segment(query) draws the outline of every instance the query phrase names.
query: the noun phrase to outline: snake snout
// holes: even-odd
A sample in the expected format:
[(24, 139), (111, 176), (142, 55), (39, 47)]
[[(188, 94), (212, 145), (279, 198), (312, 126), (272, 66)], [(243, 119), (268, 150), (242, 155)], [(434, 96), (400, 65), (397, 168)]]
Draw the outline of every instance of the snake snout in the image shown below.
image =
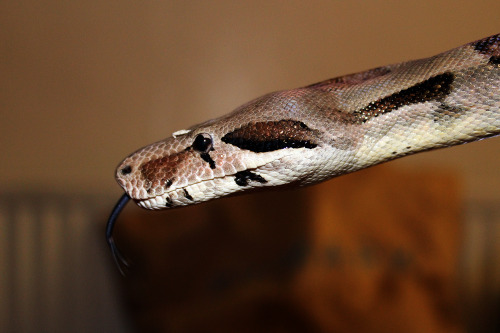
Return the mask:
[(134, 171), (134, 167), (130, 164), (126, 163), (123, 163), (117, 167), (115, 175), (116, 176), (116, 180), (122, 185), (129, 180), (132, 175)]
[(131, 182), (135, 177), (134, 175), (137, 170), (137, 166), (136, 166), (130, 161), (123, 161), (116, 169), (115, 173), (115, 177), (119, 184), (125, 189), (127, 188), (126, 184)]

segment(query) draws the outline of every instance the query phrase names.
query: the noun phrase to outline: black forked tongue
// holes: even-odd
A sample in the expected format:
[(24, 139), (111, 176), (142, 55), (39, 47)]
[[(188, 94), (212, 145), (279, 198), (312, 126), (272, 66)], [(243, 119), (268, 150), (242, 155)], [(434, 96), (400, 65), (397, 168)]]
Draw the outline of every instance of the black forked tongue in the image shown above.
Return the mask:
[(131, 198), (125, 192), (120, 198), (113, 209), (108, 220), (106, 228), (106, 236), (107, 242), (110, 247), (114, 260), (121, 274), (125, 276), (124, 268), (128, 268), (129, 264), (122, 254), (121, 254), (116, 245), (112, 235), (115, 222), (118, 216), (124, 207)]

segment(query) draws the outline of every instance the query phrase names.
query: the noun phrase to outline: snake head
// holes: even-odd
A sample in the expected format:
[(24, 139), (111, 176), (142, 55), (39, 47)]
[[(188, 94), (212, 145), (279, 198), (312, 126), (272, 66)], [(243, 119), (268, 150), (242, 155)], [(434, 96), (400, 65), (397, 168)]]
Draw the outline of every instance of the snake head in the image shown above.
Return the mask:
[(245, 105), (226, 116), (175, 133), (170, 137), (140, 149), (123, 160), (116, 169), (116, 179), (128, 195), (141, 207), (149, 209), (162, 209), (193, 204), (239, 192), (270, 186), (285, 185), (289, 183), (305, 183), (323, 180), (321, 169), (325, 167), (325, 162), (319, 160), (317, 151), (322, 146), (321, 131), (311, 123), (301, 120), (297, 111), (302, 108), (307, 99), (298, 91), (286, 91), (269, 94)]

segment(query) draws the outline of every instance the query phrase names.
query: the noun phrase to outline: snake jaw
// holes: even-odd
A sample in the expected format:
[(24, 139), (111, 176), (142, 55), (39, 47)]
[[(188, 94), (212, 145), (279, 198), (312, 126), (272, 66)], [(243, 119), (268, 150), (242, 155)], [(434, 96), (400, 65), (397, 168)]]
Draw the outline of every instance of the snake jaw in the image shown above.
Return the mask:
[(227, 175), (220, 177), (216, 177), (189, 184), (183, 187), (175, 188), (150, 198), (135, 200), (138, 205), (143, 208), (153, 210), (165, 209), (190, 205), (207, 201), (233, 193), (259, 187), (266, 185), (269, 182), (260, 175), (256, 176), (258, 171), (251, 171), (247, 170)]
[[(235, 152), (221, 151), (213, 154), (216, 165), (215, 169), (210, 168), (209, 164), (195, 154), (187, 153), (175, 153), (151, 161), (137, 162), (137, 157), (133, 155), (125, 159), (117, 168), (116, 177), (119, 184), (132, 199), (142, 208), (153, 210), (167, 209), (199, 203), (234, 193), (267, 186), (277, 186), (282, 185), (290, 181), (289, 177), (280, 173), (280, 165), (287, 165), (292, 161), (298, 163), (303, 159), (308, 160), (307, 147), (297, 149), (284, 149), (270, 153), (262, 153), (258, 154), (247, 151), (240, 151), (239, 155), (244, 157), (238, 159), (234, 158)], [(124, 175), (121, 170), (129, 165), (132, 171)], [(153, 165), (156, 172), (145, 172)]]

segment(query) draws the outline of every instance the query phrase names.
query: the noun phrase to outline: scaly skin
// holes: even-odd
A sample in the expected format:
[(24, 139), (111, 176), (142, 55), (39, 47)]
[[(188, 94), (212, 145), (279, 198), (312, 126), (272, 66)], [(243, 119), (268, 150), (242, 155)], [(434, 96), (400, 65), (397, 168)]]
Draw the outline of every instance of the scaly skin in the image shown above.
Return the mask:
[(447, 147), (493, 136), (500, 133), (500, 35), (496, 35), (429, 58), (392, 65), (329, 80), (301, 88), (271, 93), (245, 104), (226, 116), (197, 125), (139, 150), (126, 158), (117, 168), (116, 179), (129, 196), (146, 209), (160, 209), (194, 204), (238, 192), (265, 187), (312, 184), (396, 158), (426, 150)]

